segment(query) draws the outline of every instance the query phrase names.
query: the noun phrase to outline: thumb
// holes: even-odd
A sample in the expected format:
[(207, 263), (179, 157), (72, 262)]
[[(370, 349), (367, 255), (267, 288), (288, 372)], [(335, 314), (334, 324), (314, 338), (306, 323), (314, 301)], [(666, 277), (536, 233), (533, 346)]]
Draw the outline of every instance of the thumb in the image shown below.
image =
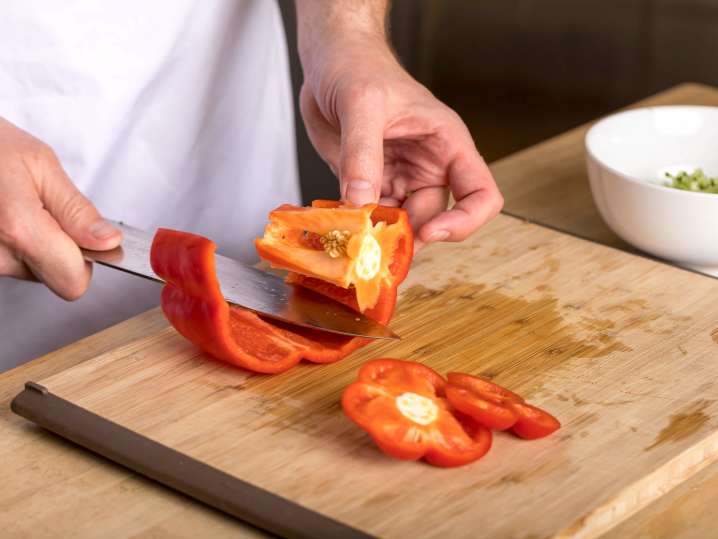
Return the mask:
[(120, 244), (122, 237), (121, 232), (103, 218), (94, 206), (76, 187), (69, 178), (60, 164), (55, 157), (47, 166), (41, 179), (41, 195), (44, 206), (58, 223), (65, 233), (73, 239), (80, 247), (95, 250), (109, 250)]
[(342, 199), (354, 205), (361, 205), (378, 202), (380, 196), (384, 162), (383, 147), (383, 136), (385, 120), (382, 108), (375, 98), (362, 97), (338, 109), (341, 129), (340, 167), (340, 183)]

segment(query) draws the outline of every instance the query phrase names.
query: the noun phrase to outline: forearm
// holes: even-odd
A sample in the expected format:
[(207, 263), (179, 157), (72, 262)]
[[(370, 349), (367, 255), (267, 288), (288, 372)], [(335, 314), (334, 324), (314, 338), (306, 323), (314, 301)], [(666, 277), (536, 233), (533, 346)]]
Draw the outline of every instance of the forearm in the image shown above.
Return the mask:
[(334, 44), (352, 40), (364, 42), (367, 46), (378, 44), (387, 45), (386, 21), (390, 0), (296, 0), (298, 33), (298, 49), (306, 79), (322, 62), (324, 56), (332, 53), (335, 49)]

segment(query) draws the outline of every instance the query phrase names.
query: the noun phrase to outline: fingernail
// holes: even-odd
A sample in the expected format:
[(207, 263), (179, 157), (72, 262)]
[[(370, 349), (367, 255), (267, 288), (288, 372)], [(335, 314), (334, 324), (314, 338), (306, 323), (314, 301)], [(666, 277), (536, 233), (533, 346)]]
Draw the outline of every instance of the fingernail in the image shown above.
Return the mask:
[(364, 180), (354, 180), (348, 183), (346, 191), (346, 197), (348, 201), (356, 205), (362, 205), (375, 202), (375, 195), (371, 182)]
[(447, 230), (438, 230), (433, 232), (428, 236), (427, 241), (430, 242), (437, 242), (446, 240), (450, 234)]
[(116, 228), (111, 224), (105, 220), (97, 220), (90, 228), (90, 232), (95, 239), (102, 240), (106, 239), (117, 233)]

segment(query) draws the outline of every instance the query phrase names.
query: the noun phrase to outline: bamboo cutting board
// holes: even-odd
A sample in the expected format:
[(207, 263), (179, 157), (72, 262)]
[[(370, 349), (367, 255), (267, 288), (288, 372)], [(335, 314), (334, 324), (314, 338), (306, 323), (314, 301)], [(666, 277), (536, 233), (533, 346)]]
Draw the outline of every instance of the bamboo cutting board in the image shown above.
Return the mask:
[[(385, 537), (596, 537), (717, 458), (718, 309), (713, 307), (718, 281), (562, 234), (501, 215), (466, 243), (431, 246), (420, 253), (402, 291), (393, 327), (404, 339), (398, 343), (375, 344), (334, 365), (303, 365), (279, 376), (255, 376), (206, 358), (171, 329), (162, 330), (39, 382), (55, 395), (216, 468), (365, 532)], [(437, 469), (421, 463), (393, 461), (380, 453), (363, 432), (342, 416), (338, 397), (364, 359), (383, 356), (421, 360), (440, 371), (461, 370), (491, 377), (556, 414), (564, 428), (548, 439), (529, 442), (498, 433), (492, 451), (478, 463), (455, 469)]]

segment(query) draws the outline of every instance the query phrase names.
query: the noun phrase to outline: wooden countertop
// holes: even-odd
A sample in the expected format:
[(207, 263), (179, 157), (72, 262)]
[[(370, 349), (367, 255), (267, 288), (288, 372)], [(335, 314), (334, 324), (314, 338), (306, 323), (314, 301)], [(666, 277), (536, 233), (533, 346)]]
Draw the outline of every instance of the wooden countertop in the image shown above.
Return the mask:
[[(593, 121), (491, 164), (491, 169), (505, 197), (504, 212), (584, 238), (629, 251), (635, 250), (613, 233), (602, 220), (591, 196), (584, 156), (584, 137)], [(679, 539), (715, 537), (718, 500), (718, 462), (690, 480), (685, 482), (607, 534), (605, 538)], [(699, 105), (718, 106), (718, 89), (705, 85), (685, 83), (631, 105), (627, 108), (666, 105)]]
[[(13, 536), (120, 536), (185, 537), (196, 536), (198, 529), (206, 536), (257, 537), (260, 532), (158, 485), (43, 431), (11, 413), (8, 404), (26, 380), (44, 378), (162, 327), (162, 319), (149, 312), (41, 358), (0, 375), (0, 457), (5, 461), (3, 488), (0, 492), (0, 528)], [(492, 167), (505, 194), (507, 212), (588, 238), (621, 247), (620, 242), (602, 223), (591, 201), (583, 161), (584, 126), (498, 162)], [(718, 468), (717, 464), (672, 491), (611, 532), (609, 537), (682, 538), (711, 536), (715, 529), (714, 507), (718, 501)], [(718, 104), (718, 91), (704, 86), (683, 85), (645, 101), (640, 104)], [(14, 521), (9, 508), (18, 504), (39, 517), (36, 522)]]

